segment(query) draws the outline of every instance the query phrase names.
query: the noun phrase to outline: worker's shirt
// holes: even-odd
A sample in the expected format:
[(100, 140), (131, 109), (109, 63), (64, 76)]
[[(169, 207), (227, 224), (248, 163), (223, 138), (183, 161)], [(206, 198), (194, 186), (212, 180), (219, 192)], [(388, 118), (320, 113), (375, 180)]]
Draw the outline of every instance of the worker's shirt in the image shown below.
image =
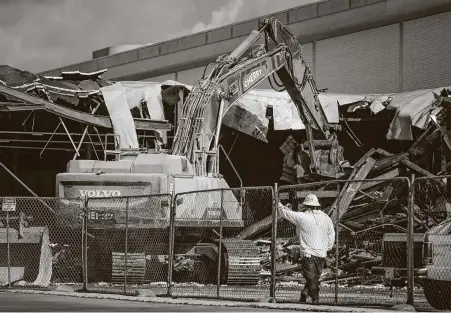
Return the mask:
[(300, 248), (301, 256), (315, 256), (324, 258), (327, 256), (327, 252), (332, 248), (335, 240), (335, 232), (333, 223), (329, 216), (322, 211), (318, 210), (311, 210), (304, 212), (294, 212), (279, 204), (278, 209), (278, 214), (295, 225), (300, 242)]

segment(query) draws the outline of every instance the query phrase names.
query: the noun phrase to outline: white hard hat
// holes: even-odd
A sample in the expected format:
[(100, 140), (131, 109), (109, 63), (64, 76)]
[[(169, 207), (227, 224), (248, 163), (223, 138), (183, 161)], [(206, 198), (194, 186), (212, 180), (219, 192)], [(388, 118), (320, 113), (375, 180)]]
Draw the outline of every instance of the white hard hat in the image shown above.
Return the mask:
[(303, 205), (313, 207), (319, 207), (321, 206), (316, 195), (312, 194), (308, 194), (303, 203)]

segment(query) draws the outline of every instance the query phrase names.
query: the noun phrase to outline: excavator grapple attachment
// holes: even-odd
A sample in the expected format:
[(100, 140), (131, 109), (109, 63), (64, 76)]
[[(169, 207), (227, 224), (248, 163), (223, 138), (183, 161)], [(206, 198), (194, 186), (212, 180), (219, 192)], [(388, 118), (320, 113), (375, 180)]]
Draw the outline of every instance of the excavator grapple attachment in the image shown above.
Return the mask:
[(21, 212), (18, 217), (13, 215), (9, 217), (9, 229), (7, 226), (6, 218), (4, 215), (0, 220), (0, 285), (4, 286), (20, 282), (20, 283), (33, 286), (45, 287), (49, 285), (52, 275), (52, 253), (49, 240), (49, 231), (47, 227), (28, 227), (28, 221), (30, 218), (25, 217)]

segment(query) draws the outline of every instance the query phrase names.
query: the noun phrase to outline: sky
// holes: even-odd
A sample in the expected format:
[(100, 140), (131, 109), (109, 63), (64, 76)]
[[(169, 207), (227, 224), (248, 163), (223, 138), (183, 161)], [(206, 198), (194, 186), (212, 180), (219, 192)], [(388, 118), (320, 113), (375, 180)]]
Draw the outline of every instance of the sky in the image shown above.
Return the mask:
[(0, 0), (0, 63), (32, 72), (44, 71), (91, 59), (92, 51), (111, 46), (127, 44), (146, 44), (158, 42), (253, 18), (294, 7), (318, 1), (319, 0)]

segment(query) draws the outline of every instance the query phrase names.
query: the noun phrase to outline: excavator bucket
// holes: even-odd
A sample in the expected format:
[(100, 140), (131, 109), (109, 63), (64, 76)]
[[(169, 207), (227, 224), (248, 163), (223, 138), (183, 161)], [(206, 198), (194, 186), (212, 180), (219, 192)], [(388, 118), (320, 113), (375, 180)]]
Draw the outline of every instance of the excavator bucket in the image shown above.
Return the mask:
[(0, 285), (3, 286), (17, 284), (44, 287), (49, 286), (52, 275), (52, 253), (49, 240), (49, 231), (47, 227), (28, 227), (27, 219), (22, 212), (17, 216), (12, 216), (8, 218), (9, 222), (9, 227), (7, 227), (6, 218), (3, 214), (0, 223)]

